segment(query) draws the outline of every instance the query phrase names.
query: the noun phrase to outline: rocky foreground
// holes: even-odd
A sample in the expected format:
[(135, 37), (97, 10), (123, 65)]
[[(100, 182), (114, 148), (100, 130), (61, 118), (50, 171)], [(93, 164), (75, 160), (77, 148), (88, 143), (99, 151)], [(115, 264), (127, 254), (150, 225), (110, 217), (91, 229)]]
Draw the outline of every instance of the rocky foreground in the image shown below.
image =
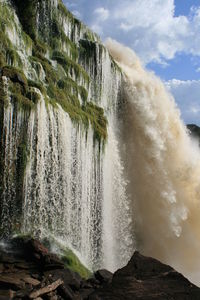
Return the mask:
[(133, 299), (148, 300), (152, 299), (173, 300), (200, 300), (200, 289), (191, 283), (179, 273), (170, 267), (152, 258), (142, 256), (136, 251), (128, 264), (123, 268), (112, 274), (105, 270), (98, 270), (89, 280), (84, 280), (76, 273), (66, 268), (61, 260), (55, 254), (51, 254), (39, 241), (33, 239), (23, 240), (19, 239), (12, 244), (13, 251), (9, 252), (1, 249), (0, 254), (0, 300), (6, 299), (35, 299), (39, 300), (44, 299), (54, 300), (65, 299), (75, 299), (79, 300), (83, 299), (96, 300)]

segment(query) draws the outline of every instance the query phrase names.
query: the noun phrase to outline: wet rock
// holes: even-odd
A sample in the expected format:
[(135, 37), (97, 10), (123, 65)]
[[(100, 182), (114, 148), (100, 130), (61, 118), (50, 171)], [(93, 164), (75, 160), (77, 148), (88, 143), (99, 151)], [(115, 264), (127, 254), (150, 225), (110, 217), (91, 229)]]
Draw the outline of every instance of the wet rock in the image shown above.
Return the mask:
[[(100, 281), (93, 277), (89, 278), (86, 282), (87, 284), (91, 284), (92, 287), (97, 288), (101, 285)], [(84, 281), (82, 285), (86, 284), (85, 283)]]
[[(49, 252), (47, 248), (39, 241), (35, 239), (29, 238), (17, 238), (12, 241), (13, 247), (15, 247), (19, 250), (20, 248), (21, 254), (27, 261), (36, 263), (38, 267), (39, 267), (41, 271), (56, 269), (63, 269), (64, 265), (58, 257), (57, 255), (50, 253)], [(20, 267), (20, 264), (17, 265)]]
[(112, 281), (113, 275), (112, 273), (107, 270), (104, 269), (96, 271), (94, 275), (97, 280), (101, 283), (108, 283)]
[[(37, 240), (27, 239), (23, 242), (22, 240), (15, 245), (13, 253), (0, 253), (0, 299), (35, 299), (60, 300), (64, 299), (83, 300), (124, 300), (134, 299), (147, 300), (173, 300), (200, 300), (200, 289), (191, 283), (179, 273), (172, 268), (152, 258), (143, 256), (136, 251), (127, 265), (113, 274), (106, 270), (100, 270), (96, 271), (93, 277), (86, 280), (82, 279), (78, 274), (68, 269), (62, 269), (62, 263), (56, 255), (50, 254), (48, 250)], [(50, 268), (47, 272), (46, 268)]]
[(4, 290), (9, 289), (16, 290), (14, 291), (24, 288), (25, 284), (23, 281), (15, 277), (14, 278), (12, 273), (9, 277), (9, 274), (6, 275), (2, 274), (0, 276), (0, 289)]
[(40, 284), (40, 281), (35, 279), (31, 277), (24, 277), (23, 280), (24, 282), (30, 284), (32, 286), (36, 286)]
[(182, 275), (169, 266), (164, 264), (153, 258), (143, 256), (136, 251), (128, 264), (123, 268), (115, 272), (111, 283), (103, 285), (103, 286), (90, 295), (88, 299), (93, 300), (118, 300), (116, 299), (125, 300), (139, 299), (142, 300), (167, 300), (171, 299), (182, 300), (196, 300), (200, 299), (200, 289), (191, 283)]
[(12, 299), (14, 298), (16, 294), (15, 291), (8, 289), (10, 290), (0, 290), (0, 300), (5, 300)]
[(58, 280), (46, 286), (38, 288), (33, 291), (29, 294), (29, 298), (32, 299), (34, 299), (41, 296), (41, 295), (48, 294), (53, 291), (57, 289), (59, 286), (63, 284), (63, 281), (60, 279), (58, 279)]
[(89, 295), (90, 295), (96, 290), (94, 288), (90, 288), (88, 289), (81, 289), (79, 293), (80, 293), (81, 297), (81, 299), (86, 300), (84, 299), (88, 299)]
[(58, 289), (58, 293), (63, 299), (68, 300), (73, 300), (75, 296), (73, 292), (69, 286), (63, 284), (59, 286)]
[(68, 269), (58, 270), (52, 270), (48, 272), (44, 273), (47, 275), (51, 275), (53, 280), (58, 280), (56, 279), (61, 278), (66, 286), (70, 286), (71, 289), (75, 291), (80, 289), (82, 279), (79, 274), (75, 273)]
[(4, 270), (4, 266), (1, 262), (0, 265), (0, 275)]

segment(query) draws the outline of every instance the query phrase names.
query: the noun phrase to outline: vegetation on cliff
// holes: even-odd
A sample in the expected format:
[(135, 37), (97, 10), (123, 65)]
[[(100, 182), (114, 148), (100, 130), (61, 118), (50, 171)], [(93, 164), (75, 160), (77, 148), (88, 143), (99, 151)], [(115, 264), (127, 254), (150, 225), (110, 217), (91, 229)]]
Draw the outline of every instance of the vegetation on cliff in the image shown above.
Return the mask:
[[(107, 136), (107, 121), (102, 109), (90, 101), (88, 103), (88, 90), (90, 82), (90, 77), (81, 65), (79, 60), (82, 49), (79, 44), (79, 40), (76, 40), (81, 31), (84, 39), (88, 39), (93, 42), (99, 38), (88, 29), (67, 10), (62, 1), (58, 1), (57, 7), (54, 7), (55, 3), (49, 0), (44, 3), (36, 1), (29, 0), (22, 2), (18, 0), (13, 0), (9, 3), (4, 3), (0, 4), (1, 27), (0, 28), (0, 66), (3, 71), (1, 75), (6, 76), (9, 80), (9, 90), (11, 97), (11, 101), (18, 102), (20, 107), (27, 109), (33, 108), (39, 99), (39, 94), (36, 89), (40, 90), (44, 97), (46, 102), (55, 105), (59, 103), (74, 121), (83, 123), (86, 129), (90, 123), (94, 130), (94, 139), (101, 141), (105, 140)], [(72, 29), (70, 36), (66, 34), (64, 25), (67, 21)], [(40, 26), (40, 22), (45, 22), (44, 26)], [(88, 46), (87, 57), (90, 52)], [(18, 15), (17, 21), (15, 13)]]

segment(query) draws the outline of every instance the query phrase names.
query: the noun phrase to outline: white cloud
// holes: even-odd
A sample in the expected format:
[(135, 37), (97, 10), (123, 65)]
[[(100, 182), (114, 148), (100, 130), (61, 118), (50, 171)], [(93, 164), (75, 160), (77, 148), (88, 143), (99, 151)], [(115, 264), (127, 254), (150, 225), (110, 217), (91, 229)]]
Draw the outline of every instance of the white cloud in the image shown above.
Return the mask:
[(148, 27), (165, 21), (165, 22), (170, 20), (171, 16), (174, 12), (174, 7), (173, 0), (161, 1), (163, 0), (151, 0), (153, 1), (145, 0), (135, 0), (131, 1), (129, 0), (125, 0), (118, 3), (114, 8), (114, 13), (113, 11), (114, 18), (124, 22), (133, 28), (137, 27), (148, 28)]
[(177, 53), (182, 53), (196, 55), (200, 55), (200, 7), (193, 7), (189, 16), (174, 16), (175, 7), (174, 0), (125, 0), (121, 1), (111, 0), (108, 2), (104, 0), (102, 2), (102, 6), (93, 9), (93, 17), (90, 22), (91, 28), (97, 28), (99, 33), (105, 38), (109, 36), (131, 47), (140, 57), (145, 64), (153, 61), (162, 64), (166, 64), (167, 61), (173, 59)]
[(91, 28), (99, 33), (103, 39), (110, 37), (132, 48), (146, 64), (153, 61), (163, 65), (174, 58), (179, 53), (187, 54), (195, 56), (200, 56), (200, 7), (192, 7), (188, 16), (175, 16), (175, 0), (108, 0), (69, 0), (65, 2), (69, 8), (80, 13), (84, 22), (88, 24)]
[(95, 15), (95, 19), (94, 21), (91, 25), (91, 29), (100, 35), (103, 35), (103, 31), (104, 29), (102, 25), (103, 23), (105, 26), (105, 22), (109, 17), (110, 13), (108, 9), (106, 9), (103, 7), (97, 7), (93, 12), (94, 17)]
[(72, 11), (73, 15), (74, 15), (78, 18), (80, 19), (82, 17), (80, 12), (78, 10), (74, 10)]
[[(184, 16), (174, 17), (174, 0), (169, 0), (165, 1), (161, 0), (150, 0), (152, 1), (144, 0), (141, 1), (137, 0), (129, 1), (122, 2), (119, 6), (115, 8), (114, 16), (118, 19), (120, 28), (132, 36), (132, 48), (139, 54), (143, 61), (147, 63), (153, 61), (161, 63), (165, 60), (173, 59), (176, 53), (179, 52), (184, 51), (185, 47), (185, 39), (190, 36), (190, 24), (188, 19)], [(134, 43), (138, 34), (140, 37), (139, 42)]]
[(92, 30), (96, 33), (100, 35), (104, 34), (103, 33), (102, 30), (103, 30), (101, 26), (97, 24), (93, 24), (91, 27)]
[(174, 79), (165, 83), (168, 90), (171, 92), (179, 106), (181, 110), (182, 117), (186, 123), (195, 123), (199, 125), (200, 125), (200, 80), (191, 80), (183, 81), (175, 79)]
[(98, 7), (100, 8), (96, 8), (94, 11), (94, 14), (96, 14), (98, 18), (98, 23), (99, 21), (103, 22), (108, 19), (109, 15), (109, 10), (106, 9), (102, 7)]
[(68, 9), (71, 9), (77, 6), (77, 3), (75, 3), (65, 2), (66, 5)]

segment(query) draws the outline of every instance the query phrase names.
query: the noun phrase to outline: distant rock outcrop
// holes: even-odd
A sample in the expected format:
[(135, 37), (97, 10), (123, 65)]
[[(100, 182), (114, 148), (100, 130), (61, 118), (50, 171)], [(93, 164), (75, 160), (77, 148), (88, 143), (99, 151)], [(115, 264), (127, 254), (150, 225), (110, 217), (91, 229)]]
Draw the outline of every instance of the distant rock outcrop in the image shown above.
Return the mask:
[(106, 270), (99, 270), (90, 278), (86, 280), (82, 278), (76, 273), (66, 268), (62, 261), (54, 254), (49, 253), (48, 249), (42, 245), (39, 241), (31, 239), (16, 239), (10, 244), (12, 248), (0, 250), (0, 299), (36, 299), (63, 300), (61, 299), (82, 300), (86, 299), (93, 300), (117, 300), (130, 299), (151, 300), (155, 299), (170, 300), (200, 300), (200, 289), (191, 283), (179, 273), (172, 268), (152, 258), (143, 256), (136, 251), (127, 265), (113, 274)]
[(200, 127), (194, 124), (188, 124), (187, 127), (192, 135), (200, 140)]

